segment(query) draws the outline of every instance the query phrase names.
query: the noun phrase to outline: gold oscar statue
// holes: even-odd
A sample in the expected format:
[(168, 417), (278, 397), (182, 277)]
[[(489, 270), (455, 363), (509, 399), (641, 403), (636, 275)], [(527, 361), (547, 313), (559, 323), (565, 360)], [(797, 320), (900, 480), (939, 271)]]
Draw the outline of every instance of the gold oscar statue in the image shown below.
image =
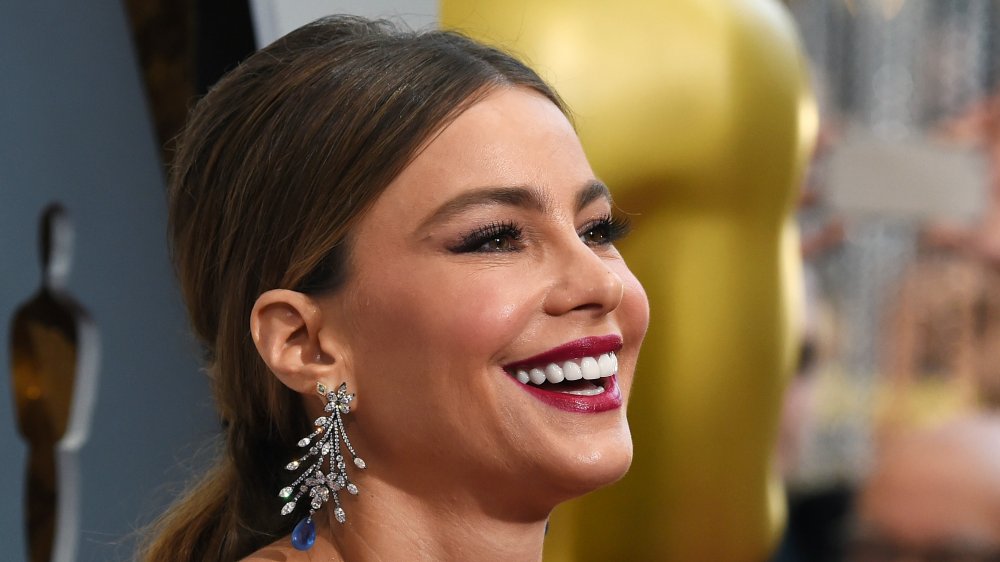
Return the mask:
[(634, 234), (619, 247), (649, 294), (651, 321), (628, 411), (636, 450), (631, 471), (620, 483), (559, 508), (552, 518), (545, 559), (551, 562), (594, 560), (759, 562), (768, 558), (784, 523), (784, 496), (771, 461), (783, 389), (796, 352), (793, 323), (800, 297), (799, 246), (792, 214), (804, 165), (812, 149), (818, 119), (804, 59), (791, 19), (778, 0), (621, 0), (614, 2), (567, 0), (442, 0), (441, 24), (518, 53), (557, 87), (574, 113), (577, 129), (597, 174), (612, 187), (619, 208), (634, 213)]
[(96, 333), (86, 313), (64, 289), (70, 269), (73, 233), (69, 218), (60, 205), (52, 204), (43, 213), (41, 232), (42, 283), (38, 292), (16, 311), (11, 327), (12, 380), (15, 398), (18, 430), (28, 445), (24, 500), (26, 517), (27, 559), (31, 562), (49, 562), (53, 560), (72, 560), (77, 529), (78, 497), (75, 452), (82, 443), (84, 431), (82, 420), (86, 418), (92, 401), (91, 380), (96, 373)]

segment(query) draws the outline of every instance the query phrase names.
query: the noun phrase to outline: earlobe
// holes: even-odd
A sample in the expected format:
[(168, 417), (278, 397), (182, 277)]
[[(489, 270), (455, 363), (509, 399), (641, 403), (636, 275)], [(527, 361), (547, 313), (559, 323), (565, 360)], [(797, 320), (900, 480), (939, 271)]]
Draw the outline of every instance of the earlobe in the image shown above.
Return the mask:
[(302, 394), (314, 394), (317, 381), (331, 378), (336, 358), (321, 342), (322, 312), (312, 298), (302, 293), (281, 289), (266, 291), (257, 300), (250, 315), (250, 331), (257, 350), (266, 365), (286, 386)]

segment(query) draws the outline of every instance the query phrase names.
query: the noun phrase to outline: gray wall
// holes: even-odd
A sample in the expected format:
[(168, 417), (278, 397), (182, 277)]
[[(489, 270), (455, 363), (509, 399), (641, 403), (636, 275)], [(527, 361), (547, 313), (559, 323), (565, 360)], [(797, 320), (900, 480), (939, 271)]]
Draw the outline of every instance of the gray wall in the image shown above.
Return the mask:
[(163, 178), (123, 9), (119, 2), (78, 2), (63, 0), (0, 3), (0, 374), (0, 493), (0, 542), (4, 560), (24, 560), (23, 493), (24, 450), (15, 429), (9, 367), (9, 325), (15, 309), (37, 291), (39, 279), (37, 235), (39, 214), (48, 201), (60, 201), (68, 210), (76, 229), (75, 262), (68, 289), (91, 314), (99, 332), (101, 350), (96, 398), (89, 438), (79, 453), (81, 486), (80, 528), (74, 560), (130, 560), (136, 528), (158, 512), (189, 471), (191, 453), (211, 440), (216, 425), (206, 382), (198, 370), (195, 347), (188, 331), (166, 253)]
[(412, 29), (436, 28), (439, 18), (439, 0), (249, 0), (254, 24), (257, 43), (259, 47), (266, 46), (279, 37), (303, 25), (320, 17), (333, 14), (352, 14), (372, 18), (386, 18), (403, 22)]

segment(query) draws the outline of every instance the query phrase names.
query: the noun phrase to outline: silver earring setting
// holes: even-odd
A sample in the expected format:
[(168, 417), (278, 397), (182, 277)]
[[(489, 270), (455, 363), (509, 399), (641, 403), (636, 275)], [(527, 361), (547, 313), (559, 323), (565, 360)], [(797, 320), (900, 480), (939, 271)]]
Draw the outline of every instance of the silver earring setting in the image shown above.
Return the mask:
[(281, 509), (281, 515), (288, 515), (294, 511), (299, 500), (307, 494), (310, 498), (308, 515), (299, 521), (292, 533), (292, 545), (299, 550), (308, 550), (315, 543), (315, 527), (312, 515), (332, 498), (335, 506), (333, 514), (335, 519), (342, 524), (346, 521), (346, 514), (340, 502), (339, 492), (345, 490), (352, 495), (358, 495), (358, 487), (347, 477), (347, 464), (341, 450), (342, 442), (357, 469), (366, 469), (366, 463), (355, 451), (345, 431), (342, 416), (350, 412), (350, 404), (355, 398), (355, 394), (348, 394), (346, 383), (342, 383), (335, 391), (330, 391), (323, 383), (317, 383), (317, 390), (326, 400), (325, 410), (329, 415), (317, 418), (314, 423), (316, 429), (297, 443), (300, 448), (308, 448), (306, 454), (285, 466), (287, 471), (297, 471), (303, 466), (309, 465), (292, 483), (280, 490), (279, 497), (287, 501)]

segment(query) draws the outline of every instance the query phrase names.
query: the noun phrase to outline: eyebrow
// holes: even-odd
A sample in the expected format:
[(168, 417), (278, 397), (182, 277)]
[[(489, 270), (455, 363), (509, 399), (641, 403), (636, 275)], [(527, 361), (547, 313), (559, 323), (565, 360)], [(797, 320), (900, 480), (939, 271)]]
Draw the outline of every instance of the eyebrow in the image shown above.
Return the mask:
[[(498, 205), (524, 208), (544, 212), (549, 206), (548, 197), (539, 189), (529, 186), (501, 186), (499, 187), (484, 187), (463, 193), (444, 203), (429, 215), (420, 225), (420, 229), (437, 222), (443, 222), (473, 207)], [(604, 183), (596, 179), (586, 182), (577, 194), (575, 211), (579, 212), (594, 201), (602, 198), (612, 203), (610, 191)]]
[(595, 179), (587, 182), (583, 188), (578, 192), (575, 212), (580, 212), (586, 207), (594, 201), (601, 198), (605, 199), (608, 203), (613, 205), (613, 200), (609, 188), (602, 182)]

